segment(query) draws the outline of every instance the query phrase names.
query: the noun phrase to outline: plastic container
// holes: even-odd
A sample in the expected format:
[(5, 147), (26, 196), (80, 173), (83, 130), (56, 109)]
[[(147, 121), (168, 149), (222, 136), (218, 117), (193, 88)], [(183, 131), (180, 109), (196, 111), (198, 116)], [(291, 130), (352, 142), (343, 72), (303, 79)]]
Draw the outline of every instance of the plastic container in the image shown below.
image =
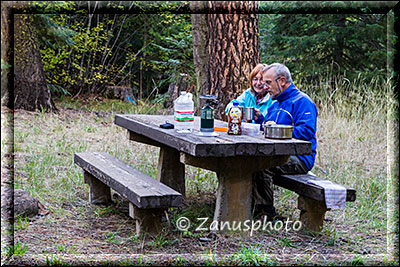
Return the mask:
[(242, 122), (242, 130), (244, 134), (245, 135), (249, 135), (254, 136), (258, 135), (261, 131), (260, 130), (260, 124), (252, 123), (248, 123)]
[(174, 123), (176, 132), (181, 133), (192, 133), (194, 128), (194, 103), (192, 99), (192, 94), (185, 91), (182, 91), (180, 95), (174, 102)]

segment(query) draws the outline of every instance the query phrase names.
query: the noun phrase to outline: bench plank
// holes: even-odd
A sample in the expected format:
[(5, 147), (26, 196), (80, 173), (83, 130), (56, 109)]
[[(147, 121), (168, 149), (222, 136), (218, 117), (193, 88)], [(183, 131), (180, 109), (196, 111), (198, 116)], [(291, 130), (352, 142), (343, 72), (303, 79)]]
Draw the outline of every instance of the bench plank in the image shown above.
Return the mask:
[(118, 192), (129, 201), (139, 208), (161, 208), (176, 207), (182, 205), (182, 195), (174, 190), (154, 179), (144, 174), (138, 170), (118, 159), (104, 152), (82, 152), (74, 154), (74, 162), (84, 170), (94, 176), (106, 185), (112, 188)]
[[(301, 195), (320, 201), (325, 201), (324, 190), (323, 188), (315, 184), (307, 183), (308, 180), (323, 180), (311, 174), (300, 174), (298, 175), (281, 175), (273, 179), (274, 184), (295, 192), (300, 195)], [(356, 190), (352, 188), (346, 187), (347, 191), (346, 201), (352, 202), (356, 200)]]

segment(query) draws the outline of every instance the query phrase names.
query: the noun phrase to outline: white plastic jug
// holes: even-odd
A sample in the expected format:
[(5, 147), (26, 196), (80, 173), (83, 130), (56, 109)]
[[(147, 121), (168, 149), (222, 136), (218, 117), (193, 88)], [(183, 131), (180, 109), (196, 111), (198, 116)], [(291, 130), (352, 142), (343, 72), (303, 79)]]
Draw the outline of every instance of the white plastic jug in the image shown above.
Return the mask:
[(178, 133), (189, 133), (193, 132), (194, 126), (194, 103), (192, 99), (192, 94), (185, 91), (182, 91), (180, 95), (174, 102), (174, 120), (175, 128)]

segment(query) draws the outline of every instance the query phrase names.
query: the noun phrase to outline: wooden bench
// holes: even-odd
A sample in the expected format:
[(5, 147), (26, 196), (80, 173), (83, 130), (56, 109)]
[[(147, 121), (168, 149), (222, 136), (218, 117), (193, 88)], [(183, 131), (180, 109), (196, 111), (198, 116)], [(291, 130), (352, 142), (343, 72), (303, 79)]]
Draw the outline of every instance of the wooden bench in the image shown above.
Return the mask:
[[(326, 211), (331, 210), (326, 207), (325, 202), (324, 188), (314, 184), (308, 183), (309, 180), (323, 180), (316, 176), (309, 174), (303, 174), (299, 175), (281, 175), (273, 178), (275, 186), (276, 185), (295, 192), (298, 194), (298, 207), (300, 210), (300, 220), (305, 227), (313, 231), (321, 231), (323, 228), (323, 224)], [(347, 191), (346, 201), (353, 202), (356, 200), (356, 189), (345, 187)]]
[(83, 152), (74, 154), (74, 162), (83, 169), (84, 182), (89, 184), (89, 201), (93, 204), (106, 204), (111, 202), (111, 194), (110, 187), (129, 201), (129, 216), (136, 220), (136, 233), (140, 234), (141, 230), (151, 234), (157, 234), (161, 227), (161, 218), (165, 212), (169, 207), (174, 207), (181, 206), (182, 202), (182, 195), (164, 184), (144, 174), (138, 170), (118, 159), (104, 152)]

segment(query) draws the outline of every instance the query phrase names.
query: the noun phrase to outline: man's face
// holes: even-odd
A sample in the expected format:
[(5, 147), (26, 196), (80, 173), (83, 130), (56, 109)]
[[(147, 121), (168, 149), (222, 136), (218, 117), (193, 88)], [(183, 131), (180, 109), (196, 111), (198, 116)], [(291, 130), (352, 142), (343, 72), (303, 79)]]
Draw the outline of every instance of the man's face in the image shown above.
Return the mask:
[(273, 68), (271, 68), (264, 72), (263, 75), (264, 88), (265, 88), (272, 98), (274, 98), (284, 90), (283, 87), (285, 83), (285, 78), (283, 77), (277, 77)]

